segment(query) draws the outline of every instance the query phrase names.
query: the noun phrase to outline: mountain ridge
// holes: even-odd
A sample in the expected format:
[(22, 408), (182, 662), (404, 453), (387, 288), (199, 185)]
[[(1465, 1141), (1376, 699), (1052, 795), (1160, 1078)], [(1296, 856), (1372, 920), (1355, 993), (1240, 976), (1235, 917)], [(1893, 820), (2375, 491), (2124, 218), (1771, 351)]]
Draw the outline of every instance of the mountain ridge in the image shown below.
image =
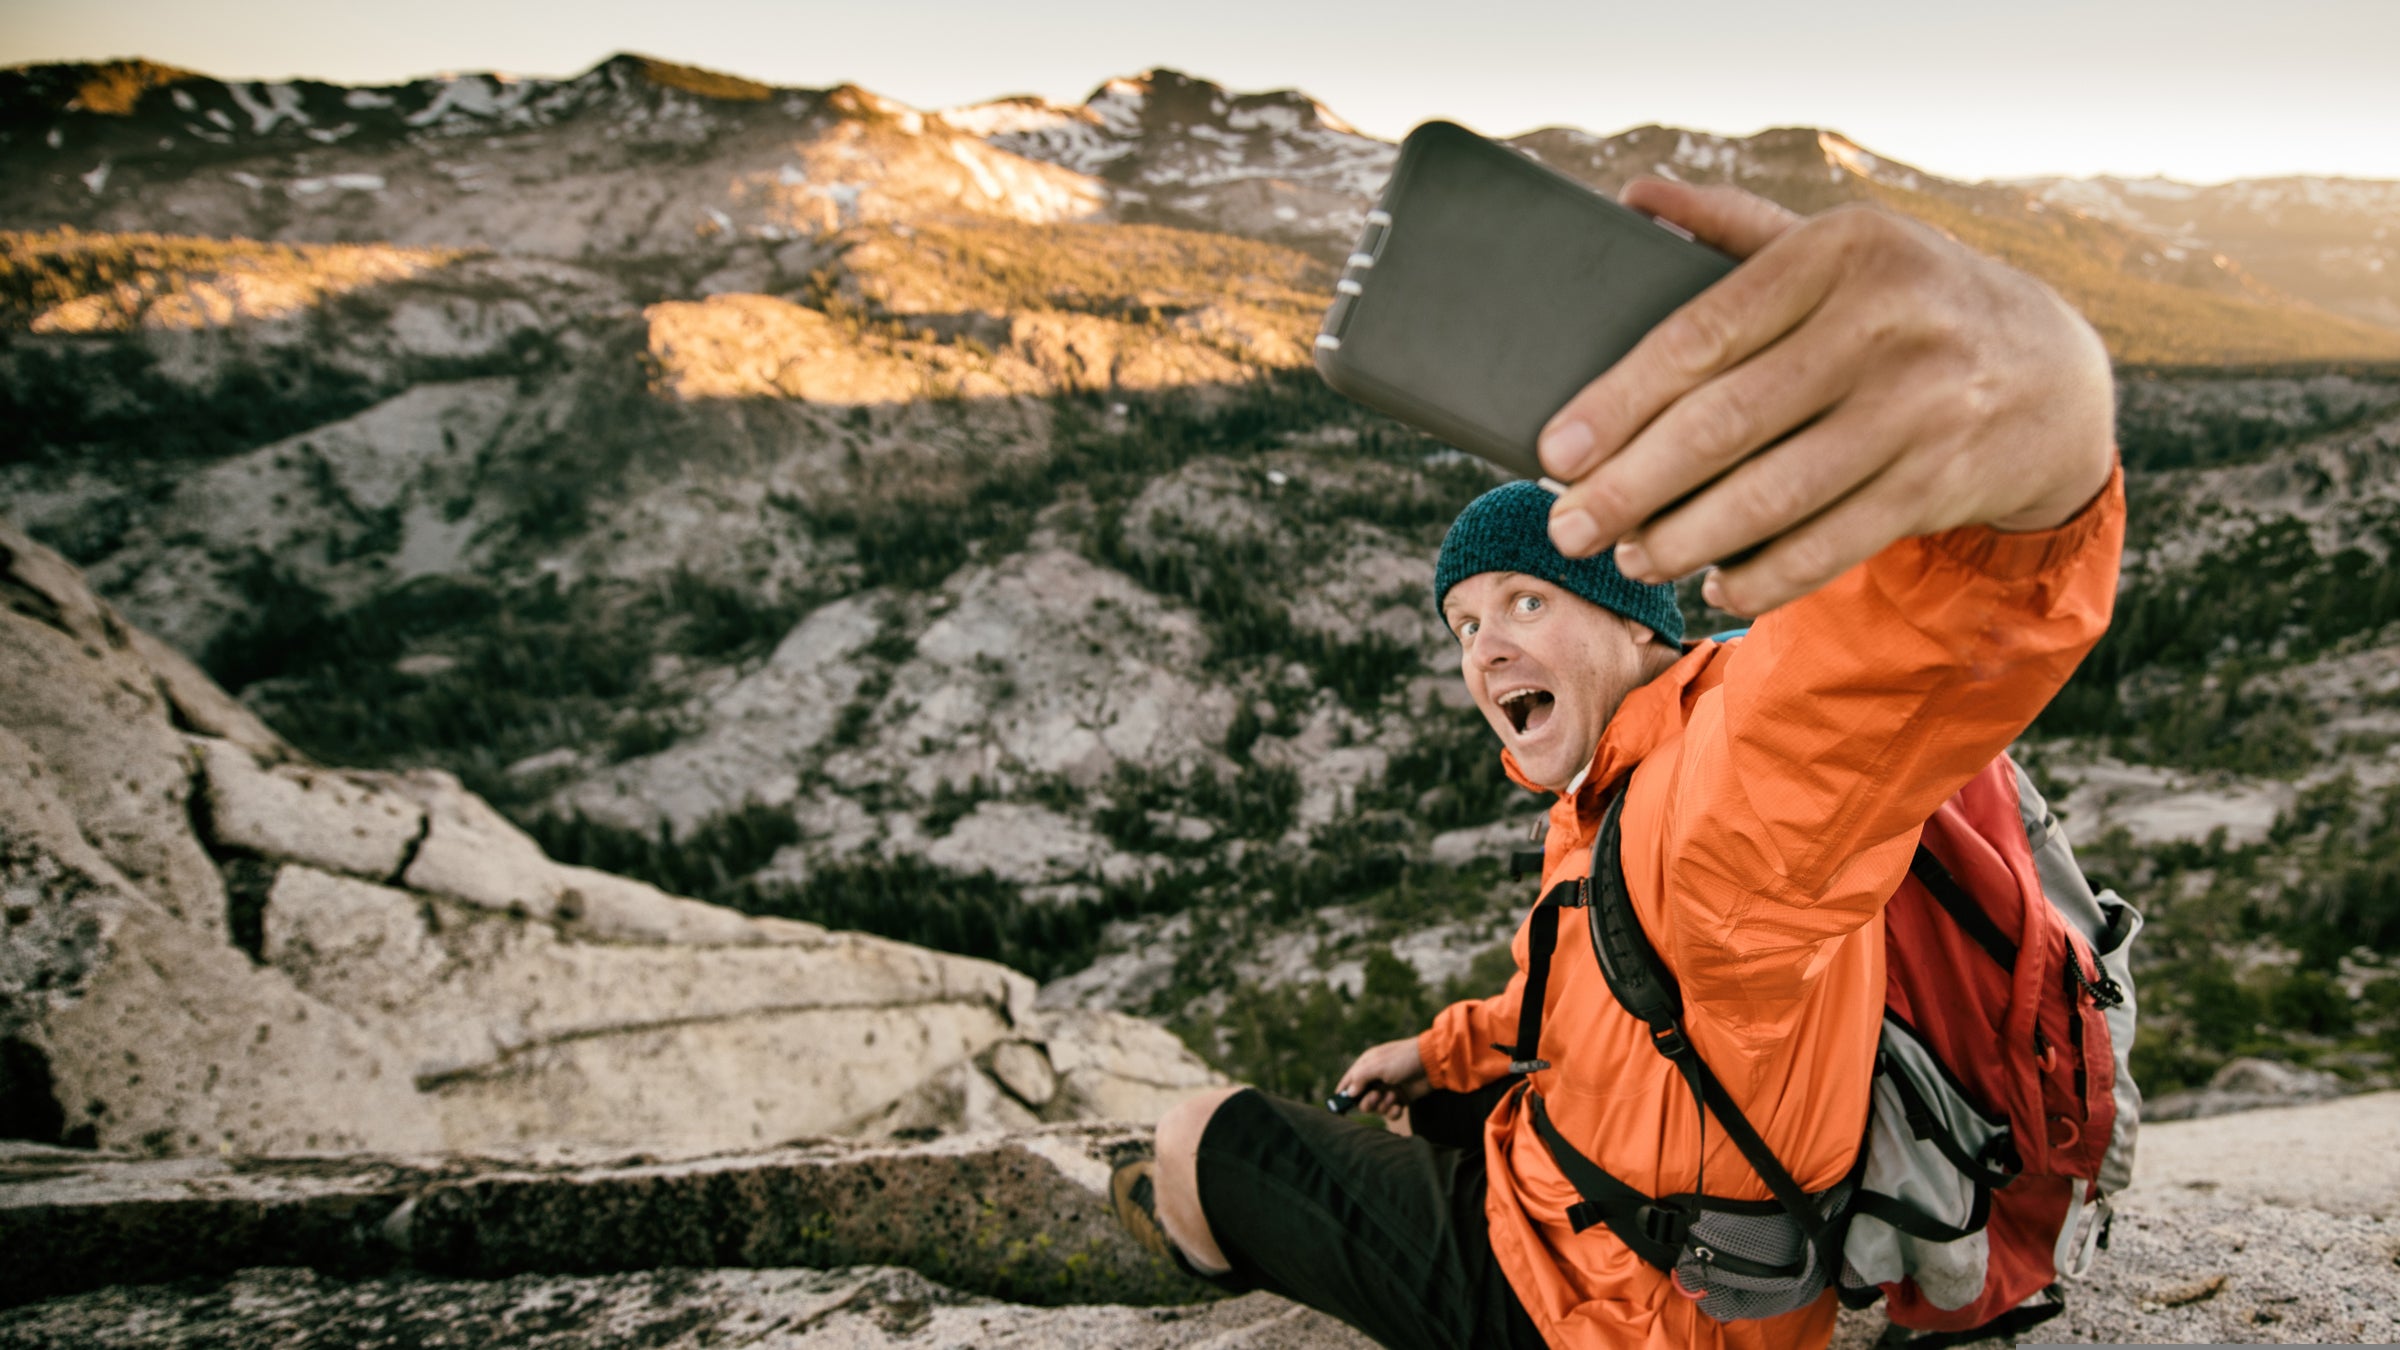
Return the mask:
[[(991, 219), (1152, 223), (1258, 239), (1338, 264), (1397, 153), (1300, 90), (1240, 94), (1165, 66), (1099, 83), (1080, 105), (1021, 95), (926, 112), (853, 85), (792, 89), (624, 52), (565, 79), (468, 73), (376, 86), (222, 80), (140, 59), (0, 70), (0, 226), (241, 235), (294, 242), (389, 242), (582, 256), (595, 252), (685, 254), (742, 239), (772, 242), (939, 212)], [(1507, 143), (1602, 192), (1643, 173), (1744, 186), (1804, 212), (1864, 199), (1905, 212), (2046, 277), (2091, 315), (2121, 359), (2141, 362), (2400, 357), (2400, 246), (2377, 211), (2400, 187), (2369, 180), (2245, 180), (2218, 188), (2058, 179), (1963, 183), (1876, 154), (1835, 130), (1785, 126), (1742, 137), (1642, 125), (1606, 137), (1569, 127), (1541, 127)], [(2174, 200), (2206, 204), (2207, 230), (2162, 208)]]

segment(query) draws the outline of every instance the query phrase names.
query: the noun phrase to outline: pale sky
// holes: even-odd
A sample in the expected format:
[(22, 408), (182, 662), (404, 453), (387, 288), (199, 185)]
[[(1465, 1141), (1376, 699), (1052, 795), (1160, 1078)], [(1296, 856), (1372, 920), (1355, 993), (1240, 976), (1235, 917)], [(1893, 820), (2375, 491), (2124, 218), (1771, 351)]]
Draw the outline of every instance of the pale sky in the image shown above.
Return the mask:
[(1736, 135), (1794, 123), (1837, 129), (1874, 151), (1955, 178), (2109, 173), (2195, 180), (2305, 173), (2400, 179), (2400, 0), (2018, 0), (1970, 5), (1933, 0), (1719, 0), (1715, 3), (1306, 3), (1302, 0), (1224, 0), (1175, 6), (1150, 0), (847, 0), (548, 0), (0, 0), (0, 64), (141, 55), (221, 76), (385, 83), (450, 69), (567, 76), (626, 49), (779, 84), (818, 87), (849, 81), (926, 109), (1027, 92), (1078, 102), (1105, 78), (1166, 65), (1243, 92), (1298, 87), (1368, 132), (1394, 139), (1425, 117), (1445, 116), (1499, 136), (1559, 123), (1605, 134), (1650, 121)]

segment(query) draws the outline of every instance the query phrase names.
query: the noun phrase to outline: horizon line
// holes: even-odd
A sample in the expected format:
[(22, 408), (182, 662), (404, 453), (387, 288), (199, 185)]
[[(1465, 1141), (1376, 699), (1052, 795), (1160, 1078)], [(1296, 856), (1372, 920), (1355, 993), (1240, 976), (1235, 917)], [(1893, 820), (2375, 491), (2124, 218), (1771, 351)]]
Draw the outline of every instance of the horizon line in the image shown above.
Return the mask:
[[(0, 73), (44, 66), (91, 67), (141, 62), (224, 83), (273, 84), (315, 83), (340, 88), (388, 89), (426, 81), (481, 77), (503, 80), (573, 81), (621, 58), (655, 61), (759, 85), (776, 91), (820, 93), (852, 87), (929, 116), (1025, 98), (1060, 107), (1082, 107), (1091, 97), (1070, 104), (1036, 92), (1001, 93), (930, 109), (884, 93), (849, 77), (825, 85), (782, 85), (711, 65), (619, 47), (568, 74), (489, 67), (447, 68), (384, 80), (347, 81), (316, 74), (227, 75), (138, 54), (91, 58), (54, 58), (19, 61), (0, 67)], [(1883, 153), (1838, 128), (1796, 121), (1766, 124), (1748, 132), (1732, 132), (1661, 122), (1639, 122), (1605, 133), (1564, 121), (1550, 121), (1492, 138), (1507, 141), (1555, 130), (1611, 139), (1639, 130), (1661, 129), (1742, 142), (1777, 131), (1806, 131), (1837, 136), (1877, 158), (1965, 185), (2015, 186), (2048, 181), (2091, 181), (2156, 182), (2203, 189), (2243, 183), (2307, 180), (2400, 185), (2400, 177), (2290, 170), (2207, 180), (2179, 178), (2167, 173), (2102, 172), (2079, 174), (2054, 171), (1960, 179)], [(1296, 95), (1338, 119), (1355, 134), (1393, 146), (1399, 139), (1369, 132), (1306, 90), (1291, 85), (1259, 90), (1236, 90), (1216, 80), (1161, 62), (1135, 73), (1105, 76), (1090, 86), (1095, 93), (1119, 81), (1137, 81), (1162, 72), (1212, 86), (1238, 97)]]

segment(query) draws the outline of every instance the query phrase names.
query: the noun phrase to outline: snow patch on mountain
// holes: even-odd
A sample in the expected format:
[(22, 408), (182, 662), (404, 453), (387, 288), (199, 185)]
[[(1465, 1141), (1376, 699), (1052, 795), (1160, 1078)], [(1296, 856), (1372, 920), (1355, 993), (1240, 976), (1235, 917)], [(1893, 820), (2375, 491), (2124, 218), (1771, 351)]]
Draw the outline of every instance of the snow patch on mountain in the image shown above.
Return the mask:
[(499, 76), (475, 74), (442, 80), (429, 104), (404, 119), (410, 127), (455, 130), (471, 128), (474, 124), (504, 121), (528, 123), (534, 120), (525, 105), (536, 95), (556, 87), (549, 82), (508, 80)]
[(1103, 126), (1118, 136), (1130, 136), (1138, 134), (1147, 100), (1147, 88), (1135, 80), (1119, 78), (1108, 80), (1086, 105)]
[(240, 82), (228, 82), (225, 86), (229, 96), (252, 120), (252, 132), (264, 135), (287, 120), (300, 127), (309, 126), (310, 120), (301, 107), (300, 90), (289, 84), (262, 84), (253, 86)]
[(1268, 105), (1235, 109), (1226, 116), (1227, 126), (1242, 131), (1262, 131), (1272, 134), (1293, 134), (1302, 130), (1300, 114), (1288, 106)]
[(1134, 143), (1088, 108), (1064, 107), (1037, 99), (1010, 99), (988, 104), (945, 110), (938, 117), (951, 128), (986, 141), (995, 148), (1081, 174), (1096, 175), (1137, 148)]

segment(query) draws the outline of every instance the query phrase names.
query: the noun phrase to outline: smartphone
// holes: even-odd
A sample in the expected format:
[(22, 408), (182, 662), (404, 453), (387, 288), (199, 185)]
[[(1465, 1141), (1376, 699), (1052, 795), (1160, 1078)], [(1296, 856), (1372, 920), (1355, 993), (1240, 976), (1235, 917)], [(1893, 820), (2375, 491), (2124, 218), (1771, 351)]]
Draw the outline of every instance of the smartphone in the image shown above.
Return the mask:
[(1391, 178), (1346, 264), (1315, 342), (1315, 366), (1333, 389), (1527, 479), (1542, 477), (1535, 441), (1548, 419), (1670, 313), (1735, 267), (1736, 260), (1453, 123), (1422, 123), (1405, 138)]

